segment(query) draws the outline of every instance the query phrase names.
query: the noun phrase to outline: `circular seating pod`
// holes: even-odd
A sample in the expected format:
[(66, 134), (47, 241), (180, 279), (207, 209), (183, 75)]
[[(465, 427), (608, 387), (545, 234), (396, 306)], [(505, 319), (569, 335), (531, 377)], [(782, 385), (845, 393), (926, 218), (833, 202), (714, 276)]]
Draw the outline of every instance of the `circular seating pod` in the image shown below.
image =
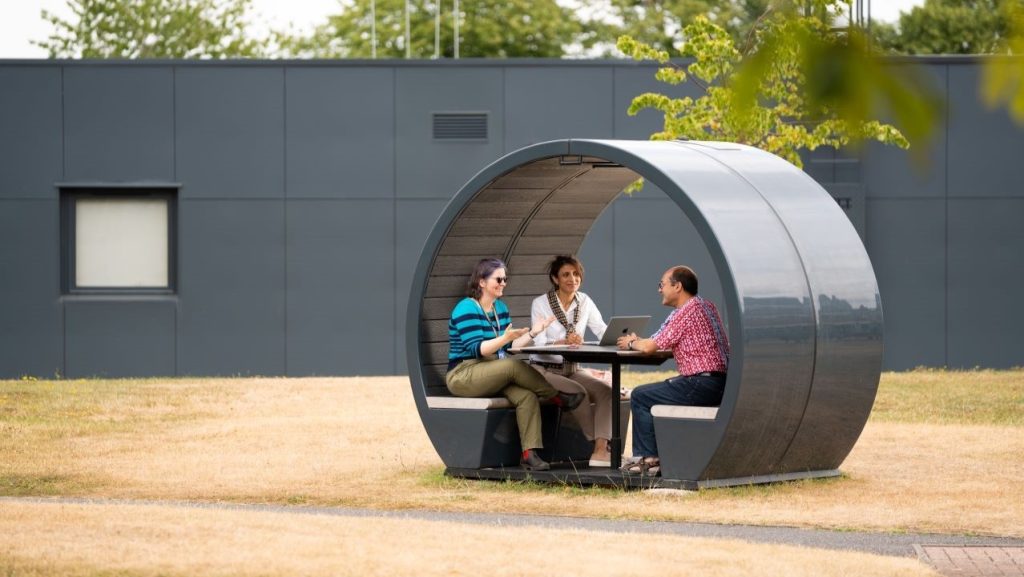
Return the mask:
[[(504, 259), (515, 279), (504, 296), (517, 326), (527, 323), (532, 299), (549, 289), (544, 266), (554, 254), (577, 253), (593, 223), (629, 183), (640, 176), (659, 188), (682, 210), (706, 245), (721, 283), (732, 352), (724, 397), (718, 409), (655, 407), (655, 423), (664, 479), (709, 486), (834, 475), (860, 435), (872, 407), (879, 382), (882, 354), (882, 315), (879, 292), (870, 260), (856, 231), (832, 197), (804, 172), (776, 156), (752, 147), (728, 143), (671, 141), (559, 140), (518, 149), (481, 170), (452, 199), (430, 233), (414, 273), (407, 315), (407, 355), (413, 396), (428, 435), (447, 468), (475, 468), (517, 465), (519, 455), (514, 416), (505, 399), (460, 399), (452, 397), (444, 385), (448, 348), (447, 316), (463, 295), (468, 277), (477, 260), (493, 255)], [(571, 432), (571, 419), (559, 419), (554, 406), (545, 415), (545, 444), (554, 439), (548, 458), (586, 458), (591, 447)]]

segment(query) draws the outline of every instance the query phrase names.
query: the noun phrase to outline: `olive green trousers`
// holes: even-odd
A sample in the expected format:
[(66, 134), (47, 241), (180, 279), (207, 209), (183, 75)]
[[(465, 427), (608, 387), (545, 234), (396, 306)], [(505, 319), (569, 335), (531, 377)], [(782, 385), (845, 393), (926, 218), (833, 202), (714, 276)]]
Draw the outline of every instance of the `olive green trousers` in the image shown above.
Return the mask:
[(543, 376), (528, 364), (521, 360), (507, 358), (503, 359), (473, 359), (464, 361), (446, 374), (446, 385), (453, 395), (461, 397), (489, 397), (501, 395), (514, 404), (522, 450), (543, 448), (540, 406), (540, 401), (547, 400), (557, 395), (558, 391), (548, 383)]

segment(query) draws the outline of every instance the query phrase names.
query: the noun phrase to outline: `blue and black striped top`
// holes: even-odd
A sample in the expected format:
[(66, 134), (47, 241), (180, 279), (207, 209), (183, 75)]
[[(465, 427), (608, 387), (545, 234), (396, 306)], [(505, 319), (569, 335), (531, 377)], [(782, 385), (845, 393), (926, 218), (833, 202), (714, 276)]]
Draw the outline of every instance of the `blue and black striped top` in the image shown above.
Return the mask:
[[(462, 361), (480, 357), (480, 349), (481, 343), (503, 333), (510, 323), (510, 315), (507, 306), (500, 300), (495, 301), (493, 313), (485, 315), (481, 307), (474, 299), (468, 297), (461, 300), (454, 308), (448, 323), (449, 339), (449, 370)], [(501, 348), (506, 350), (511, 347), (510, 343)]]

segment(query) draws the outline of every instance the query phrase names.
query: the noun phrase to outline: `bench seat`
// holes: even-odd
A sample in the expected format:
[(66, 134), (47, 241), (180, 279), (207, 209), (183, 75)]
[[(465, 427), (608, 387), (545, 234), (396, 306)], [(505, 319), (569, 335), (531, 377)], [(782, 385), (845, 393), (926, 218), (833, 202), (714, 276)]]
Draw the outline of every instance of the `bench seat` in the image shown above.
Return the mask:
[(504, 397), (488, 398), (456, 397), (457, 396), (426, 396), (427, 406), (432, 409), (460, 409), (475, 410), (508, 409), (513, 408), (513, 404)]
[(682, 406), (672, 405), (654, 405), (652, 408), (652, 416), (660, 418), (686, 419), (697, 420), (714, 420), (717, 416), (719, 407)]

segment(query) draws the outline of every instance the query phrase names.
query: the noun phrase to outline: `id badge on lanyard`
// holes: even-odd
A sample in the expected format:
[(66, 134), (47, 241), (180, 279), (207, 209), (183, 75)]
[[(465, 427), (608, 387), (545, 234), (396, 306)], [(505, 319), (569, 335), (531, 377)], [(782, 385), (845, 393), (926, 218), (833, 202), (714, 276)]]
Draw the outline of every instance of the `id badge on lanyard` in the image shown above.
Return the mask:
[(498, 359), (503, 359), (507, 357), (506, 353), (504, 349), (499, 349), (497, 353)]

